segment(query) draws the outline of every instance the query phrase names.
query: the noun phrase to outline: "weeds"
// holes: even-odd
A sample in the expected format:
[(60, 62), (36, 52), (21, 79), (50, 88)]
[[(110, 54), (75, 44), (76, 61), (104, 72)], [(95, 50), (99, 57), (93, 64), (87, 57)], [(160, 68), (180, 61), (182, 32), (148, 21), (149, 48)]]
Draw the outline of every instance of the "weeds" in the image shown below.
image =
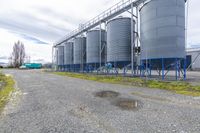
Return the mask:
[(63, 76), (67, 76), (75, 78), (79, 78), (81, 79), (97, 81), (107, 83), (119, 84), (135, 86), (140, 87), (145, 87), (155, 89), (160, 89), (167, 90), (180, 94), (192, 96), (200, 96), (200, 86), (194, 86), (189, 83), (185, 82), (177, 82), (173, 81), (171, 82), (167, 82), (155, 80), (149, 80), (147, 81), (143, 79), (139, 78), (122, 77), (118, 76), (107, 76), (97, 75), (81, 74), (77, 73), (59, 72), (55, 72), (53, 73), (59, 75)]
[(6, 76), (0, 73), (0, 81), (2, 85), (0, 87), (0, 112), (1, 112), (3, 108), (4, 108), (6, 103), (7, 103), (9, 99), (10, 93), (14, 91), (14, 79), (13, 81), (12, 77), (8, 76)]

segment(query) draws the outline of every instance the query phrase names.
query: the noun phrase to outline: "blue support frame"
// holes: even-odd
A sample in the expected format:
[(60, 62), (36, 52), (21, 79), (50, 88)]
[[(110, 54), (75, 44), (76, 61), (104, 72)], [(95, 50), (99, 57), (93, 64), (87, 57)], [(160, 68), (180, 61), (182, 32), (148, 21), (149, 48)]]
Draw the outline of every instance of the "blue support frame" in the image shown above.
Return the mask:
[[(100, 65), (100, 63), (87, 63), (85, 67), (86, 72), (88, 72), (88, 73), (99, 69)], [(105, 66), (105, 63), (101, 63), (101, 66)]]
[(126, 71), (125, 67), (131, 63), (130, 61), (118, 61), (116, 62), (108, 62), (105, 64), (112, 64), (112, 69), (114, 70), (114, 74), (118, 75), (118, 70), (116, 69), (120, 68), (123, 68), (123, 72), (124, 76), (126, 75)]
[[(153, 59), (141, 60), (139, 68), (140, 72), (139, 76), (142, 77), (144, 77), (145, 73), (145, 69), (146, 69), (149, 77), (153, 76), (152, 75), (152, 70), (159, 70), (159, 74), (163, 80), (165, 79), (167, 74), (169, 70), (175, 70), (175, 79), (177, 80), (181, 78), (182, 75), (184, 80), (186, 80), (187, 76), (187, 58), (161, 58), (159, 59)], [(110, 62), (106, 64), (102, 63), (102, 66), (105, 66), (107, 71), (107, 74), (109, 74), (109, 70), (114, 70), (114, 74), (118, 75), (118, 68), (123, 68), (123, 76), (126, 76), (127, 72), (126, 67), (127, 66), (130, 64), (130, 61), (123, 62), (123, 61), (121, 62)], [(70, 65), (58, 65), (57, 68), (58, 71), (78, 72), (81, 72), (81, 65), (79, 64), (74, 64)], [(100, 66), (99, 63), (91, 63), (87, 64), (84, 64), (83, 67), (83, 72), (91, 72), (94, 70), (98, 70), (99, 66)], [(111, 64), (110, 65), (108, 68), (107, 64)], [(91, 64), (91, 68), (89, 67)], [(149, 64), (146, 64), (147, 63)], [(134, 68), (135, 70), (135, 67)]]
[(164, 59), (162, 57), (162, 80), (166, 79), (165, 78), (165, 68)]
[[(164, 80), (166, 75), (167, 75), (168, 72), (165, 72), (165, 70), (175, 70), (175, 76), (176, 80), (180, 79), (181, 77), (181, 68), (184, 71), (183, 76), (184, 80), (186, 80), (186, 70), (187, 62), (186, 58), (161, 58), (159, 59), (147, 59), (147, 60), (145, 59), (141, 60), (140, 73), (140, 77), (143, 77), (144, 75), (145, 68), (146, 69), (148, 69), (148, 75), (151, 76), (152, 76), (152, 75), (151, 71), (153, 70), (157, 70), (157, 68), (160, 72), (161, 70), (161, 76), (162, 80)], [(149, 63), (145, 65), (145, 62)], [(149, 68), (146, 68), (147, 67)]]
[(59, 72), (63, 72), (65, 67), (63, 66), (65, 65), (58, 65), (58, 70)]

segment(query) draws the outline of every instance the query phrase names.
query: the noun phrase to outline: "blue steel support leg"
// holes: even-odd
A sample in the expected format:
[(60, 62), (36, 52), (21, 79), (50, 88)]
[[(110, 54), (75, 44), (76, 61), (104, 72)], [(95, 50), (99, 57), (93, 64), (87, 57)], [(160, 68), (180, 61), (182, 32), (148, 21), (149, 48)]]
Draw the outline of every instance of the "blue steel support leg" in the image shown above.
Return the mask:
[(184, 62), (184, 80), (186, 80), (186, 69), (187, 61), (185, 57)]
[(144, 63), (142, 61), (142, 77), (144, 77), (145, 73), (144, 72), (145, 68), (144, 67)]
[(151, 60), (149, 60), (149, 75), (151, 78)]
[(165, 78), (164, 69), (165, 66), (164, 65), (164, 59), (162, 57), (162, 80), (166, 79)]
[(180, 72), (181, 68), (180, 59), (178, 62), (178, 77), (180, 80), (181, 74)]
[(176, 80), (178, 80), (178, 61), (176, 57)]

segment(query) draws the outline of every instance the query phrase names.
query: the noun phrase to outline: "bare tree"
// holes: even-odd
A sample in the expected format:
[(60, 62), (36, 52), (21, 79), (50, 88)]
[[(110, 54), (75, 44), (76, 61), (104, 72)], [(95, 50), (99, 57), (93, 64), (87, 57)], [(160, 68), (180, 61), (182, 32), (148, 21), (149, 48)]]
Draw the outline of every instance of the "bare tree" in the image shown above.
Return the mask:
[(20, 66), (24, 63), (26, 55), (25, 52), (25, 48), (23, 43), (21, 43), (20, 47), (19, 58), (19, 62)]
[(26, 54), (25, 53), (25, 48), (23, 43), (19, 41), (15, 43), (13, 47), (13, 51), (11, 57), (12, 61), (11, 65), (12, 63), (13, 67), (18, 68), (19, 67), (24, 63)]

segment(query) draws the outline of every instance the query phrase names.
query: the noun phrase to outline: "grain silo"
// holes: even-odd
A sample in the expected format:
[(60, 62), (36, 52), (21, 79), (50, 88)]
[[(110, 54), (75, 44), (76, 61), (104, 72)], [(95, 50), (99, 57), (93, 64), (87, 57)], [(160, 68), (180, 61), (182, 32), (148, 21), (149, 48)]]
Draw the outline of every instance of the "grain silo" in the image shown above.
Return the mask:
[(72, 67), (73, 63), (73, 42), (66, 42), (64, 46), (64, 61), (65, 69), (66, 71), (70, 71)]
[(141, 41), (141, 58), (142, 62), (148, 62), (148, 65), (155, 69), (169, 69), (170, 66), (177, 68), (177, 67), (173, 65), (176, 64), (185, 58), (186, 54), (185, 49), (185, 0), (151, 0), (151, 1), (145, 4), (140, 10), (140, 22), (141, 37), (140, 35)]
[(58, 48), (55, 48), (55, 62), (56, 70), (57, 72), (59, 68), (58, 67)]
[(57, 62), (58, 68), (60, 71), (64, 70), (64, 46), (60, 45), (61, 46), (57, 46)]
[[(102, 49), (105, 47), (106, 43), (106, 32), (105, 30), (101, 30), (97, 29), (98, 30), (92, 30), (88, 32), (87, 33), (86, 54), (87, 52), (86, 64), (87, 62), (88, 67), (95, 69), (97, 69), (100, 65), (100, 51), (101, 53), (101, 64), (104, 64), (105, 62), (105, 49)], [(100, 38), (101, 36), (101, 40), (100, 42)], [(101, 35), (100, 33), (101, 31)]]
[[(115, 66), (118, 67), (122, 67), (127, 65), (131, 63), (131, 18), (123, 17), (119, 17), (108, 22), (107, 27), (107, 62), (111, 63)], [(135, 21), (134, 24), (135, 26)]]
[(74, 56), (74, 62), (73, 60), (74, 64), (74, 70), (77, 71), (83, 70), (85, 66), (86, 60), (86, 37), (78, 37), (74, 39), (74, 47), (73, 52), (74, 50), (73, 56), (74, 54), (73, 58)]

